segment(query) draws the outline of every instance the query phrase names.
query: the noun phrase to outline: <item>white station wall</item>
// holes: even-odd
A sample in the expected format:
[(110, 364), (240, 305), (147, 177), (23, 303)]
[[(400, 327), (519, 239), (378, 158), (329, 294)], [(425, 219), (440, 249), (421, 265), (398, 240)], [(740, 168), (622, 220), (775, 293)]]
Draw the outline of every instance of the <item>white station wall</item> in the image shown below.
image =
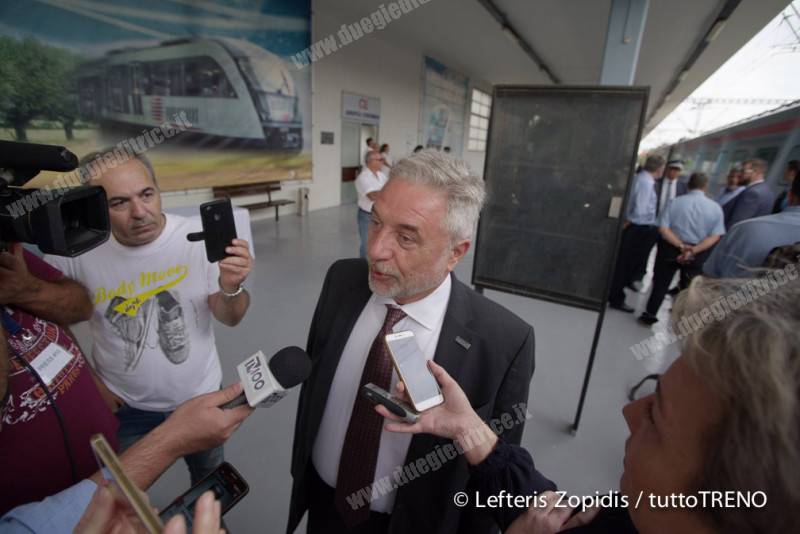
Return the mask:
[[(418, 49), (411, 43), (401, 45), (382, 39), (380, 32), (373, 32), (325, 57), (312, 64), (312, 146), (313, 182), (310, 186), (309, 207), (312, 211), (341, 204), (341, 100), (343, 91), (378, 98), (381, 102), (381, 116), (379, 130), (379, 141), (390, 145), (392, 158), (397, 159), (409, 153), (418, 144), (418, 128), (421, 100), (422, 61), (426, 51)], [(355, 20), (343, 20), (335, 2), (314, 0), (312, 4), (312, 43), (337, 32), (344, 23), (352, 24)], [(484, 153), (470, 152), (465, 150), (463, 155), (474, 171), (482, 175), (483, 171)], [(319, 138), (322, 131), (334, 132), (335, 140), (334, 145), (322, 145)], [(472, 82), (491, 94), (491, 86), (485, 82)], [(434, 56), (445, 64), (447, 59)], [(472, 73), (463, 72), (473, 81)]]

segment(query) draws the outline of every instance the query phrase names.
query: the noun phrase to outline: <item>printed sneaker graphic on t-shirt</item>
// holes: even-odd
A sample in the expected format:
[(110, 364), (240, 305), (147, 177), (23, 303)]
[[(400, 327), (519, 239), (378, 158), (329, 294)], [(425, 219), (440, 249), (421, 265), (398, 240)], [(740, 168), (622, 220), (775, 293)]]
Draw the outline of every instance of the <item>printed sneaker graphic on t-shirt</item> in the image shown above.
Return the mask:
[(130, 372), (136, 370), (145, 349), (155, 349), (157, 345), (171, 363), (180, 364), (188, 358), (190, 346), (179, 292), (173, 288), (179, 284), (188, 276), (188, 266), (178, 265), (165, 270), (140, 273), (137, 281), (121, 282), (113, 291), (102, 287), (95, 289), (95, 305), (109, 300), (104, 316), (111, 326), (124, 342), (124, 353), (125, 371)]
[(186, 331), (183, 310), (178, 301), (170, 291), (163, 291), (157, 295), (158, 305), (158, 332), (159, 344), (163, 352), (172, 363), (179, 364), (187, 359), (189, 352), (189, 341)]
[(126, 300), (120, 296), (115, 296), (111, 301), (105, 313), (105, 318), (125, 343), (125, 349), (124, 354), (126, 371), (130, 371), (136, 368), (142, 353), (145, 347), (146, 337), (153, 315), (152, 301), (146, 301), (139, 309), (139, 313), (133, 317), (116, 311), (119, 305)]

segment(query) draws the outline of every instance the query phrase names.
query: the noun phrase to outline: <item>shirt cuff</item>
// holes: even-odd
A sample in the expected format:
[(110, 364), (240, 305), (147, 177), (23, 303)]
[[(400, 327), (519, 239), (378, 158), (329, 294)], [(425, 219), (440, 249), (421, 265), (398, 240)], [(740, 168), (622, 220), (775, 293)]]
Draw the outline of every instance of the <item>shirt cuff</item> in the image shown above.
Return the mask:
[(97, 486), (91, 479), (85, 479), (80, 482), (64, 490), (41, 501), (19, 506), (10, 511), (0, 519), (0, 531), (14, 533), (33, 533), (72, 532), (92, 498)]

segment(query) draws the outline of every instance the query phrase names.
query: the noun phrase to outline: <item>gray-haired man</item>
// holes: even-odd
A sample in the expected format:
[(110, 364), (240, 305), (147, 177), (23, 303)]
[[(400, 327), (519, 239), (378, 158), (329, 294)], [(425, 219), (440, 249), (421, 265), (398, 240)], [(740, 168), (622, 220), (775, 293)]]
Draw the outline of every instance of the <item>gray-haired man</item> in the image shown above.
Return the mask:
[[(426, 475), (402, 482), (403, 466), (416, 465), (453, 443), (430, 436), (412, 436), (382, 431), (383, 420), (358, 391), (368, 381), (391, 391), (397, 381), (383, 343), (384, 333), (411, 329), (425, 357), (436, 361), (459, 383), (482, 418), (512, 418), (526, 402), (534, 366), (534, 329), (507, 310), (473, 291), (450, 274), (471, 246), (472, 233), (485, 195), (483, 181), (473, 175), (464, 163), (442, 152), (425, 150), (395, 163), (388, 184), (377, 194), (370, 218), (368, 258), (337, 261), (328, 271), (311, 325), (307, 350), (315, 364), (313, 374), (303, 385), (296, 422), (292, 464), (293, 488), (288, 532), (293, 532), (305, 512), (309, 509), (308, 530), (315, 533), (338, 532), (359, 524), (358, 532), (418, 533), (423, 532), (492, 532), (491, 519), (453, 505), (453, 494), (465, 490), (469, 476), (466, 460), (460, 456), (432, 467)], [(523, 429), (524, 416), (507, 427), (503, 439), (519, 444)]]

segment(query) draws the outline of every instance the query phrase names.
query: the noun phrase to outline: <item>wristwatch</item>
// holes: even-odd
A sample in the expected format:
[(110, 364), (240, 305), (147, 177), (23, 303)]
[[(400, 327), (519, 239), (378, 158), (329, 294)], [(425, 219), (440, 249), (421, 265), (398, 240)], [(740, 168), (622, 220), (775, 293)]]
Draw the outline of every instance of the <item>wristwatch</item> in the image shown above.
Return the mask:
[(220, 284), (220, 291), (223, 297), (227, 300), (232, 299), (236, 297), (242, 293), (245, 289), (243, 284), (239, 284), (238, 288), (234, 292), (230, 293), (226, 292)]

